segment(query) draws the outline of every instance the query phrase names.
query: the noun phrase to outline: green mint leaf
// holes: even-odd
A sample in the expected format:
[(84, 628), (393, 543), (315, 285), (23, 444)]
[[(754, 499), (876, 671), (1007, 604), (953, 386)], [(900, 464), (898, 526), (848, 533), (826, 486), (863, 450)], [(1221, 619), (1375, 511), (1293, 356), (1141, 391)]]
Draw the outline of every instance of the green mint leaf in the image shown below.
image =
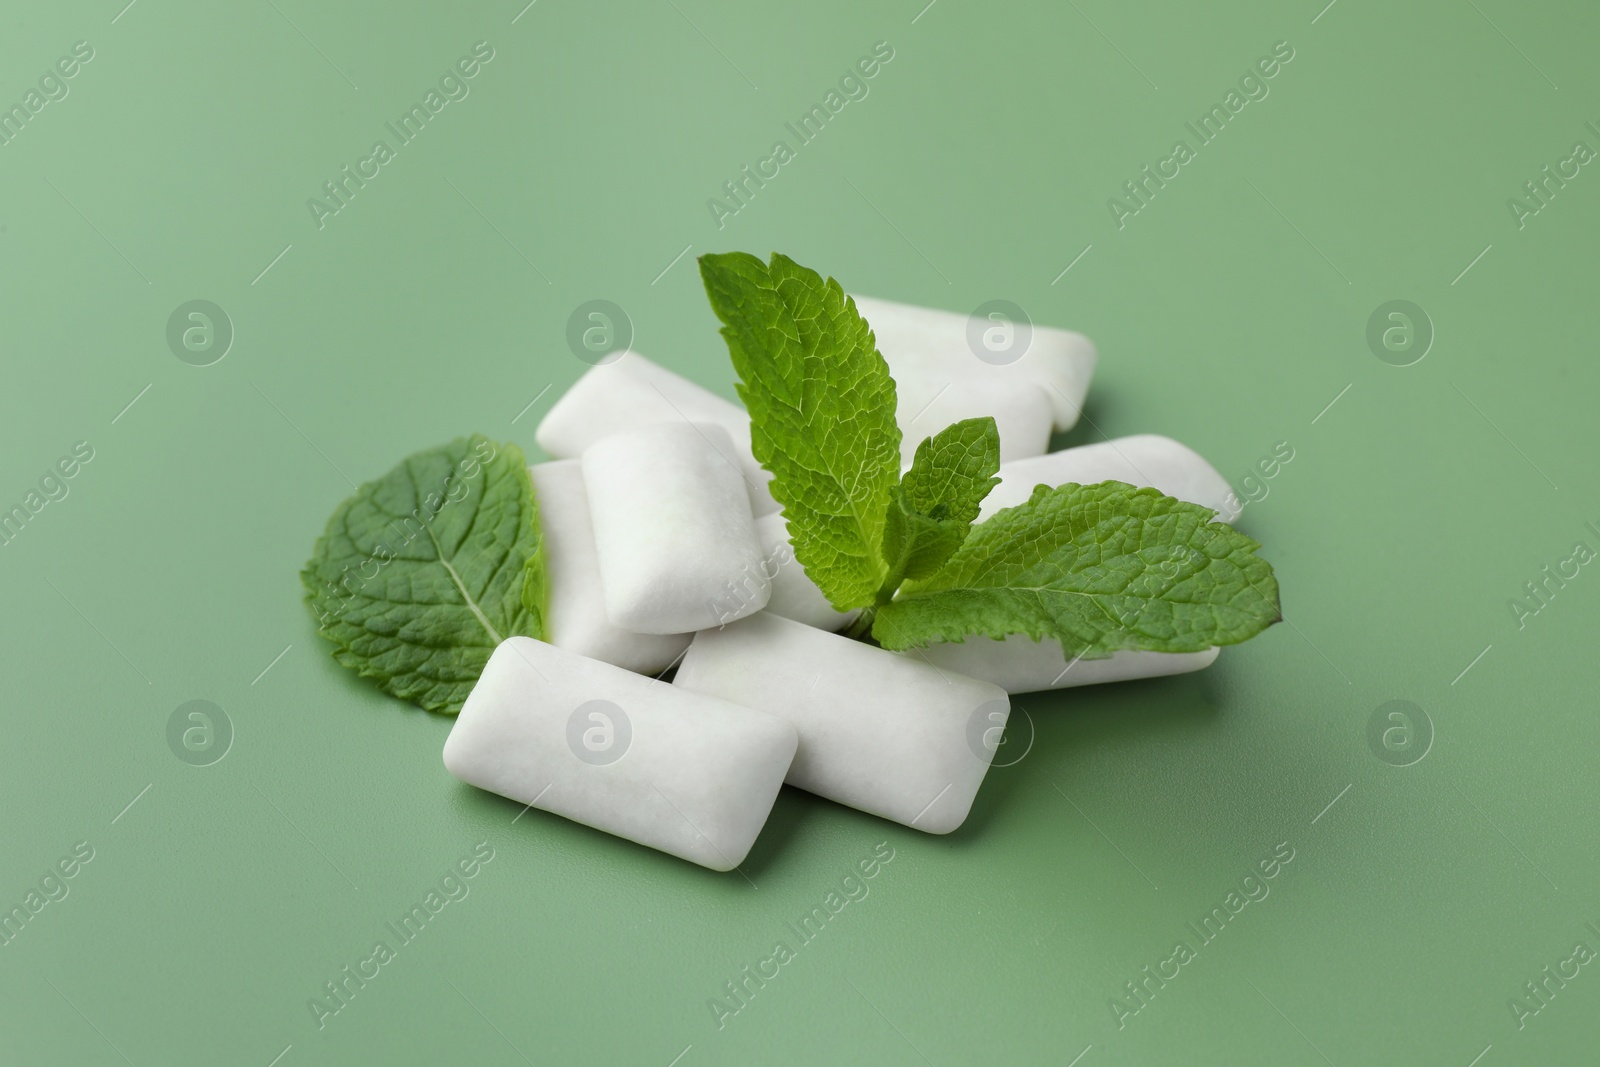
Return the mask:
[(752, 418), (752, 449), (757, 460), (774, 475), (770, 491), (783, 508), (795, 558), (836, 609), (847, 610), (872, 604), (889, 571), (881, 550), (891, 491), (898, 481), (900, 433), (895, 417), (895, 386), (869, 327), (839, 285), (775, 252), (768, 265), (746, 252), (705, 255), (698, 260), (705, 287), (740, 380), (738, 391)]
[(1000, 464), (1000, 443), (996, 424), (992, 416), (959, 421), (921, 442), (916, 451), (912, 465), (901, 480), (908, 505), (925, 515), (944, 507), (944, 517), (966, 524), (974, 522), (981, 511), (982, 502), (999, 479), (997, 475)]
[(321, 635), (334, 644), (334, 658), (395, 696), (436, 712), (457, 713), (492, 651), (506, 636), (542, 636), (544, 576), (540, 536), (530, 475), (520, 448), (475, 435), (408, 457), (386, 475), (363, 486), (335, 510), (300, 576)]
[(1213, 510), (1110, 480), (1096, 485), (1038, 486), (1027, 503), (998, 512), (975, 528), (941, 570), (921, 583), (908, 584), (897, 599), (877, 610), (872, 635), (886, 648), (901, 650), (936, 640), (957, 641), (970, 634), (998, 638), (1014, 633), (1059, 640), (1066, 656), (1102, 657), (1124, 648), (1181, 653), (1245, 641), (1281, 618), (1277, 583), (1269, 563), (1255, 555), (1259, 543), (1224, 524), (1212, 522)]
[(884, 555), (891, 565), (889, 593), (903, 580), (921, 580), (935, 573), (963, 543), (990, 489), (999, 482), (1000, 444), (995, 419), (988, 417), (960, 421), (919, 443), (912, 465), (892, 494), (884, 538)]
[[(539, 620), (541, 625), (547, 614), (550, 589), (549, 585), (547, 559), (542, 537), (537, 546), (524, 563), (523, 581), (521, 589), (521, 599), (523, 607), (535, 620)], [(535, 520), (537, 520), (537, 500), (535, 499)], [(536, 633), (528, 636), (542, 636)]]

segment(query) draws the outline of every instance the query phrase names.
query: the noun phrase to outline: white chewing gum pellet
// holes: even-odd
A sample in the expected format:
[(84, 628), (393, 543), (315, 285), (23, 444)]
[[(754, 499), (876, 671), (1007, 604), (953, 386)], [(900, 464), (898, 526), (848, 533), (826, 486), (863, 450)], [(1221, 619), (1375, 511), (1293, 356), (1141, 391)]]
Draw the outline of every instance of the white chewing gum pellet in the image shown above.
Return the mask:
[(743, 861), (766, 820), (797, 746), (796, 730), (781, 718), (676, 688), (526, 637), (513, 637), (498, 645), (464, 704), (443, 748), (443, 761), (451, 774), (472, 785), (719, 871), (731, 870)]
[(1009, 712), (1009, 701), (1001, 688), (766, 612), (726, 627), (697, 633), (675, 677), (674, 686), (753, 707), (788, 720), (799, 732), (800, 744), (786, 781), (820, 796), (931, 833), (946, 834), (963, 824), (990, 763), (995, 742)]
[(583, 452), (581, 464), (589, 502), (606, 611), (613, 625), (639, 633), (678, 634), (716, 626), (760, 610), (767, 602), (771, 587), (762, 570), (762, 551), (741, 474), (725, 457), (727, 431), (715, 423), (658, 423), (603, 438)]
[(1033, 383), (1048, 396), (1057, 430), (1068, 430), (1078, 419), (1097, 361), (1097, 351), (1087, 337), (1076, 332), (1032, 324), (1025, 330), (1004, 322), (990, 321), (955, 312), (921, 307), (867, 297), (852, 296), (859, 312), (868, 322), (895, 381), (916, 381), (931, 396), (942, 384), (981, 380), (1010, 384)]
[(552, 406), (534, 433), (541, 450), (556, 459), (578, 458), (584, 450), (605, 436), (655, 423), (710, 422), (723, 426), (732, 441), (730, 454), (742, 471), (755, 515), (779, 510), (767, 487), (772, 477), (752, 457), (750, 419), (741, 407), (634, 352), (626, 351), (613, 361), (594, 366), (582, 375)]
[(994, 417), (999, 438), (1002, 463), (1044, 454), (1049, 448), (1053, 414), (1048, 396), (1034, 384), (981, 381), (947, 382), (920, 386), (897, 381), (897, 415), (902, 433), (902, 467), (910, 468), (919, 443), (956, 422), (986, 416)]
[[(1092, 484), (1108, 480), (1124, 481), (1137, 487), (1152, 486), (1165, 494), (1219, 511), (1218, 522), (1237, 518), (1234, 497), (1227, 481), (1197, 453), (1174, 440), (1158, 435), (1133, 435), (1001, 465), (1000, 480), (983, 503), (981, 518), (1028, 500), (1037, 485)], [(1191, 653), (1119, 651), (1107, 658), (1069, 660), (1055, 641), (1036, 642), (1026, 635), (1012, 634), (999, 641), (974, 634), (961, 642), (937, 643), (918, 651), (936, 666), (991, 681), (1013, 694), (1178, 674), (1201, 669), (1216, 661), (1218, 647)]]
[(806, 574), (801, 564), (795, 557), (789, 540), (785, 518), (781, 512), (763, 516), (755, 520), (766, 566), (764, 572), (770, 579), (770, 596), (765, 611), (829, 631), (840, 630), (857, 616), (857, 611), (838, 612)]
[(530, 466), (543, 541), (549, 590), (545, 623), (547, 640), (556, 647), (639, 673), (657, 674), (676, 661), (689, 644), (692, 634), (659, 635), (634, 633), (612, 625), (605, 609), (594, 532), (579, 460), (560, 460)]
[(1215, 661), (1221, 649), (1215, 647), (1195, 653), (1170, 653), (1136, 650), (1120, 651), (1107, 658), (1068, 660), (1056, 641), (1035, 642), (1025, 634), (1011, 634), (1000, 640), (970, 634), (963, 642), (937, 643), (904, 655), (922, 656), (942, 670), (959, 672), (997, 684), (1009, 693), (1017, 694), (1179, 674), (1203, 669)]
[(1154, 487), (1166, 495), (1217, 510), (1217, 521), (1230, 522), (1238, 516), (1239, 506), (1227, 480), (1198, 453), (1171, 438), (1149, 433), (1108, 440), (1003, 464), (998, 472), (1001, 480), (983, 501), (980, 519), (1028, 500), (1037, 484), (1056, 486), (1072, 482), (1088, 485), (1110, 480), (1122, 481), (1138, 487)]

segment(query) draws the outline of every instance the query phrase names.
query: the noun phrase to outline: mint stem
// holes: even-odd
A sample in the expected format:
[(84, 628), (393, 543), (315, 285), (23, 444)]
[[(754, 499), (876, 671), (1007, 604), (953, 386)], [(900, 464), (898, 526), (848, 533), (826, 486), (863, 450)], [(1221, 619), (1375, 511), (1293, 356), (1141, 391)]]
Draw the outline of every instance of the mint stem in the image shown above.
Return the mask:
[(876, 608), (868, 607), (862, 609), (856, 618), (843, 632), (844, 636), (858, 640), (865, 640), (869, 638), (876, 612)]

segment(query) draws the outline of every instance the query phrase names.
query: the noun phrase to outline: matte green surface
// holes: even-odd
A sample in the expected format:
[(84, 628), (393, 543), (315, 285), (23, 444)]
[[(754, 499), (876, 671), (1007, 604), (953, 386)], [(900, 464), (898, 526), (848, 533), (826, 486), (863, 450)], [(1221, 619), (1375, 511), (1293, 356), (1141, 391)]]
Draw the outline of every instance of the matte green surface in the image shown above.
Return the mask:
[[(17, 903), (80, 840), (95, 856), (0, 952), (0, 1060), (22, 1064), (640, 1063), (1439, 1064), (1588, 1063), (1600, 1038), (1600, 967), (1565, 964), (1578, 941), (1600, 951), (1599, 859), (1594, 848), (1599, 567), (1585, 565), (1521, 628), (1507, 602), (1581, 540), (1600, 550), (1592, 294), (1600, 180), (1586, 165), (1521, 230), (1505, 202), (1600, 125), (1593, 5), (1512, 3), (1127, 5), (846, 4), (534, 3), (363, 5), (74, 2), (7, 6), (0, 103), (17, 100), (81, 38), (96, 55), (0, 152), (1, 501), (9, 507), (81, 439), (95, 456), (0, 554), (5, 625), (0, 904)], [(450, 723), (385, 698), (333, 664), (301, 602), (296, 573), (334, 504), (409, 452), (475, 430), (530, 447), (537, 419), (584, 367), (564, 345), (567, 315), (597, 296), (628, 309), (641, 351), (731, 396), (730, 374), (691, 257), (728, 248), (785, 251), (861, 292), (964, 311), (997, 296), (1097, 339), (1103, 362), (1077, 442), (1150, 430), (1185, 440), (1237, 481), (1283, 440), (1295, 453), (1241, 520), (1279, 570), (1288, 621), (1197, 675), (1020, 699), (1035, 737), (1021, 762), (992, 771), (963, 830), (936, 839), (786, 790), (742, 875), (708, 871), (478, 793), (449, 778), (438, 757)], [(320, 231), (305, 204), (480, 39), (495, 58)], [(719, 231), (704, 202), (776, 140), (880, 39), (895, 52), (869, 86)], [(1295, 58), (1120, 231), (1106, 202), (1282, 40)], [(495, 858), (321, 1030), (306, 1004), (481, 841)], [(1367, 349), (1367, 317), (1393, 298), (1425, 307), (1438, 335), (1422, 362), (1395, 368)], [(221, 304), (237, 333), (220, 363), (194, 368), (167, 349), (167, 317), (191, 298)], [(1422, 762), (1395, 768), (1368, 748), (1368, 718), (1396, 698), (1425, 708), (1437, 732)], [(236, 733), (221, 762), (190, 767), (168, 750), (168, 717), (195, 698), (222, 706)], [(882, 841), (895, 857), (809, 945), (789, 930)], [(1295, 858), (1207, 945), (1189, 930), (1283, 841)], [(707, 1003), (783, 939), (797, 954), (720, 1029)], [(1121, 1028), (1109, 1002), (1184, 939), (1197, 954)], [(1508, 1003), (1548, 965), (1578, 970), (1521, 1028)]]

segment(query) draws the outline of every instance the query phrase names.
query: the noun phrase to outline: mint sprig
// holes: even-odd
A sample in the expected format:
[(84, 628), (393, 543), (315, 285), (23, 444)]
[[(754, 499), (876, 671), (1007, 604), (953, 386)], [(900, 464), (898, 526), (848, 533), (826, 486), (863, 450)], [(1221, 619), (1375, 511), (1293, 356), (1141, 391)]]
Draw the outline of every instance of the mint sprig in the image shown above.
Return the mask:
[(997, 481), (1000, 443), (993, 418), (963, 420), (920, 443), (910, 470), (900, 477), (894, 384), (868, 325), (837, 283), (774, 253), (769, 265), (744, 252), (701, 256), (701, 274), (740, 379), (739, 392), (752, 416), (754, 456), (774, 475), (773, 495), (783, 506), (796, 558), (837, 610), (863, 609), (847, 632), (897, 650), (974, 635), (998, 638), (1015, 633), (1059, 641), (1066, 656), (1101, 657), (1126, 649), (1186, 653), (1247, 640), (1281, 618), (1276, 580), (1256, 542), (1214, 519), (1215, 511), (1119, 482), (1037, 488), (1030, 500), (974, 526), (982, 500)]
[(384, 476), (363, 486), (335, 510), (300, 576), (320, 634), (334, 644), (333, 657), (391, 694), (434, 712), (457, 713), (495, 647), (510, 635), (542, 637), (545, 589), (544, 560), (530, 475), (520, 448), (474, 435), (408, 457)]

